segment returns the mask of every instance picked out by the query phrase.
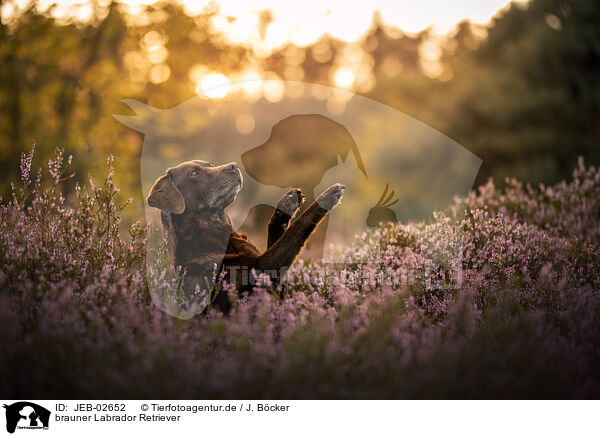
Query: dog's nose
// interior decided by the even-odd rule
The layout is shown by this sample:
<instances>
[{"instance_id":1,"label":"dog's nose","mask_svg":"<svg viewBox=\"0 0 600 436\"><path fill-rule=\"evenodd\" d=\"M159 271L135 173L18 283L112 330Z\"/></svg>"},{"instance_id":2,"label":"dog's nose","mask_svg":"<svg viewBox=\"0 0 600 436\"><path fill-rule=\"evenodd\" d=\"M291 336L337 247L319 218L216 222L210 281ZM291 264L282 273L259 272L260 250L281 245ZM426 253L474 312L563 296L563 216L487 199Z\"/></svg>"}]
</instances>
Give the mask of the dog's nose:
<instances>
[{"instance_id":1,"label":"dog's nose","mask_svg":"<svg viewBox=\"0 0 600 436\"><path fill-rule=\"evenodd\" d=\"M223 170L229 172L233 172L239 169L237 163L233 162L230 162L230 163L224 166Z\"/></svg>"}]
</instances>

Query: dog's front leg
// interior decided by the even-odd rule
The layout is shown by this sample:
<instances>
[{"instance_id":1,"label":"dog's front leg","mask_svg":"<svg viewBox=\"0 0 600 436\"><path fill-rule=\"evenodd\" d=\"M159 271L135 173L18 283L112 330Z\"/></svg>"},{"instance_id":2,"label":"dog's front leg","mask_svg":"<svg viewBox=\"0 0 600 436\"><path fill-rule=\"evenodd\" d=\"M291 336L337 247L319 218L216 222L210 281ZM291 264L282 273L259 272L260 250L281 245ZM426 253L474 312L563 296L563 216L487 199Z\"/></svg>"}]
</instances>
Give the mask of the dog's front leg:
<instances>
[{"instance_id":1,"label":"dog's front leg","mask_svg":"<svg viewBox=\"0 0 600 436\"><path fill-rule=\"evenodd\" d=\"M280 271L289 267L295 259L310 236L318 225L329 212L338 204L342 197L345 186L340 184L335 184L329 188L324 192L292 223L278 240L260 256L256 260L256 267L260 270Z\"/></svg>"},{"instance_id":2,"label":"dog's front leg","mask_svg":"<svg viewBox=\"0 0 600 436\"><path fill-rule=\"evenodd\" d=\"M283 234L288 227L290 221L302 205L304 201L305 196L300 189L294 188L285 193L278 201L275 209L269 221L268 227L267 248L270 248Z\"/></svg>"}]
</instances>

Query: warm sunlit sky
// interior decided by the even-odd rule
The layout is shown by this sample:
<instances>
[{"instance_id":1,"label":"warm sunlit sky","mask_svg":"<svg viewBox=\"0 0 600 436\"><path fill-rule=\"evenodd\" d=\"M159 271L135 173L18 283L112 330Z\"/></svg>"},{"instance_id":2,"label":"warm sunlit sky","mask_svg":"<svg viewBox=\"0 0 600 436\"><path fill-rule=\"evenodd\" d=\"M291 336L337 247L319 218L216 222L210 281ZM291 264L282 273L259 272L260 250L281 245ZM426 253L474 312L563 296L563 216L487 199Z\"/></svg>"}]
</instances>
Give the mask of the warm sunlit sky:
<instances>
[{"instance_id":1,"label":"warm sunlit sky","mask_svg":"<svg viewBox=\"0 0 600 436\"><path fill-rule=\"evenodd\" d=\"M367 92L373 85L370 64L360 45L352 44L368 31L373 21L373 14L377 12L387 29L398 28L411 35L430 27L435 33L419 46L421 68L431 78L443 78L443 71L438 60L440 52L437 40L442 40L440 36L451 31L456 24L465 19L483 25L507 5L511 0L371 0L352 3L348 0L177 0L183 3L188 14L194 16L207 10L218 11L211 20L210 27L231 44L239 44L251 49L257 58L267 57L272 51L290 42L298 46L308 46L327 34L350 43L344 51L344 56L337 60L330 79L336 87ZM141 42L147 59L141 59L139 52L129 53L125 56L125 63L131 67L132 80L142 86L148 79L156 84L166 81L170 75L170 67L164 62L169 53L159 32L149 31ZM199 64L190 70L190 79L199 95L220 99L229 93L229 83L277 77L262 77L261 71L244 71L228 76ZM94 8L88 1L74 0L40 0L36 3L39 11L46 11L53 5L51 14L60 19L76 19L85 21L94 15ZM18 19L19 12L33 0L10 0L4 2L1 11L2 21ZM142 19L146 15L139 13L143 5L152 3L156 0L120 0L128 9L132 20ZM272 99L280 99L283 91L274 82L266 82L262 94ZM288 80L302 80L302 69L291 70L284 75ZM105 11L111 0L97 0L95 4ZM267 27L260 24L265 14L269 10L270 20ZM515 0L522 3L528 0Z\"/></svg>"},{"instance_id":2,"label":"warm sunlit sky","mask_svg":"<svg viewBox=\"0 0 600 436\"><path fill-rule=\"evenodd\" d=\"M374 0L355 2L347 0L310 0L306 1L258 0L181 0L190 13L199 13L211 3L217 5L220 13L212 24L223 31L231 42L245 43L258 40L258 24L260 12L267 10L272 11L273 21L269 26L265 38L265 49L268 50L290 41L298 45L306 45L312 43L325 33L347 41L356 40L369 28L374 11L379 10L385 23L399 28L408 33L418 32L431 25L437 33L445 33L451 30L455 24L466 18L474 22L483 24L489 21L497 11L508 4L509 0L459 0L455 1L443 0ZM43 10L53 3L59 4L55 11L56 15L70 15L74 14L84 17L91 13L91 6L80 0L39 0L39 7ZM133 8L142 4L152 3L154 0L121 0ZM6 2L2 12L4 18L12 12L11 2ZM28 4L28 0L17 0L13 3L19 5ZM232 17L236 20L229 20L225 17ZM109 3L104 0L99 3Z\"/></svg>"},{"instance_id":3,"label":"warm sunlit sky","mask_svg":"<svg viewBox=\"0 0 600 436\"><path fill-rule=\"evenodd\" d=\"M298 45L305 45L313 42L326 32L338 38L348 41L356 40L367 30L371 22L374 11L379 10L386 24L394 25L408 32L417 32L431 25L441 32L446 32L465 17L479 23L485 23L500 9L507 4L507 0L479 0L459 1L437 0L376 0L356 2L345 0L293 1L269 0L220 0L219 4L221 15L237 18L230 24L224 20L220 25L227 29L230 39L242 42L253 36L248 33L256 32L259 10L270 10L273 14L273 21L267 31L266 40L269 45L279 45L289 39ZM208 2L184 2L189 10L200 11Z\"/></svg>"}]
</instances>

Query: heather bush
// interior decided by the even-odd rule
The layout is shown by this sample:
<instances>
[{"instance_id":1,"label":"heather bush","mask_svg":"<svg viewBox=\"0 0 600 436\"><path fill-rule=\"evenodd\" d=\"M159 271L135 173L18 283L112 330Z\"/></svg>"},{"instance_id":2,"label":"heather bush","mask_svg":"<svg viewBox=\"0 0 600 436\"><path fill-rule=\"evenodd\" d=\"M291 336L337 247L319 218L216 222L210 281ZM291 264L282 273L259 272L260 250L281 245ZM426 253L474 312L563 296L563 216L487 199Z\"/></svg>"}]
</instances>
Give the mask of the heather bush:
<instances>
[{"instance_id":1,"label":"heather bush","mask_svg":"<svg viewBox=\"0 0 600 436\"><path fill-rule=\"evenodd\" d=\"M227 317L210 307L204 314L185 321L169 316L152 302L146 280L168 293L177 291L177 277L160 271L145 271L145 226L137 222L126 229L118 215L125 205L116 203L110 158L106 181L64 192L63 183L69 161L59 150L48 166L48 175L31 176L32 150L21 162L21 181L13 186L13 198L3 201L0 211L1 294L0 327L3 348L1 390L3 397L28 398L86 397L251 398L591 398L600 394L600 270L600 170L580 164L571 182L535 188L513 181L498 191L491 182L428 222L387 225L357 236L354 246L347 249L347 266L332 276L324 263L297 261L290 270L281 298L266 277L260 277L252 295L230 294L234 307ZM459 209L468 203L467 212L456 226Z\"/></svg>"}]
</instances>

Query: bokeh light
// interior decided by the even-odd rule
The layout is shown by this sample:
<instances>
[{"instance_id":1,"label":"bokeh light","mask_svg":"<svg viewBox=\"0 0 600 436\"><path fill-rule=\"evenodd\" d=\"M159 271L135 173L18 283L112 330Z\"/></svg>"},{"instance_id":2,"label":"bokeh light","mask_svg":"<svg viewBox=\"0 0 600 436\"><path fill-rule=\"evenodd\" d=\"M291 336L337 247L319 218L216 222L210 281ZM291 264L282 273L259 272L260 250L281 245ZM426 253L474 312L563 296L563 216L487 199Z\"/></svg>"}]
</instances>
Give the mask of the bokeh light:
<instances>
[{"instance_id":1,"label":"bokeh light","mask_svg":"<svg viewBox=\"0 0 600 436\"><path fill-rule=\"evenodd\" d=\"M254 130L255 126L255 120L253 116L248 114L240 114L236 119L235 123L237 131L243 134L249 134Z\"/></svg>"},{"instance_id":2,"label":"bokeh light","mask_svg":"<svg viewBox=\"0 0 600 436\"><path fill-rule=\"evenodd\" d=\"M257 72L253 71L247 71L242 75L241 79L241 83L244 94L247 99L252 100L256 100L262 96L262 89L261 76Z\"/></svg>"},{"instance_id":3,"label":"bokeh light","mask_svg":"<svg viewBox=\"0 0 600 436\"><path fill-rule=\"evenodd\" d=\"M158 84L166 81L170 78L171 71L168 65L164 64L161 64L153 66L150 72L150 81L155 84Z\"/></svg>"},{"instance_id":4,"label":"bokeh light","mask_svg":"<svg viewBox=\"0 0 600 436\"><path fill-rule=\"evenodd\" d=\"M273 103L279 101L283 98L285 88L283 84L276 76L274 78L273 76L268 78L272 80L266 80L263 84L263 93L266 100Z\"/></svg>"},{"instance_id":5,"label":"bokeh light","mask_svg":"<svg viewBox=\"0 0 600 436\"><path fill-rule=\"evenodd\" d=\"M225 75L218 73L212 73L203 77L200 82L200 89L205 96L209 98L216 99L225 97L228 93L230 88L230 81Z\"/></svg>"},{"instance_id":6,"label":"bokeh light","mask_svg":"<svg viewBox=\"0 0 600 436\"><path fill-rule=\"evenodd\" d=\"M354 84L355 78L354 72L350 69L345 67L339 67L334 73L333 77L335 85L343 89L349 89Z\"/></svg>"}]
</instances>

